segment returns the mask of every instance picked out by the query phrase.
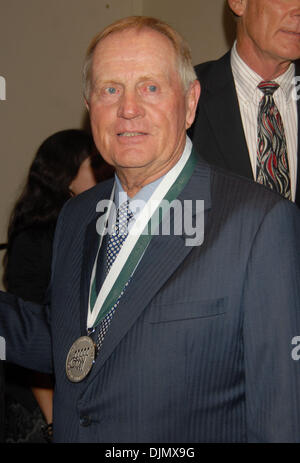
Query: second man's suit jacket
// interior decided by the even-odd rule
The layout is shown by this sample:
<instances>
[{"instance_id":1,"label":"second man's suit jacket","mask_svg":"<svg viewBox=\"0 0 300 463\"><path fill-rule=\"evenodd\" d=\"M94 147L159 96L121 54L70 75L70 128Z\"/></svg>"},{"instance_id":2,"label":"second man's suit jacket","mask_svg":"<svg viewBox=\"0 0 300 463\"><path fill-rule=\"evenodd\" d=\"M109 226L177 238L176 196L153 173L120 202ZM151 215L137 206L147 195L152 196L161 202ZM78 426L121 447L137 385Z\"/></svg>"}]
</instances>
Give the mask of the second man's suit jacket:
<instances>
[{"instance_id":1,"label":"second man's suit jacket","mask_svg":"<svg viewBox=\"0 0 300 463\"><path fill-rule=\"evenodd\" d=\"M238 177L199 161L190 180L178 197L179 201L204 200L204 241L199 246L187 246L185 229L179 234L154 236L135 271L115 313L92 371L81 383L71 383L66 376L66 358L70 347L78 337L86 334L87 313L90 275L99 242L96 226L99 215L96 211L98 201L111 198L112 181L107 181L72 199L64 207L59 219L54 243L49 316L42 307L0 292L0 336L6 336L7 359L25 366L55 374L54 413L54 442L148 443L249 442L296 442L300 440L300 364L292 357L293 339L300 335L300 215L295 205L250 180ZM194 224L198 216L195 209Z\"/></svg>"},{"instance_id":2,"label":"second man's suit jacket","mask_svg":"<svg viewBox=\"0 0 300 463\"><path fill-rule=\"evenodd\" d=\"M197 110L195 121L190 131L190 135L195 147L202 157L210 163L219 166L237 174L253 179L253 175L239 107L238 99L231 67L230 58L231 54L229 52L218 60L200 64L195 67L196 73L201 85L201 94ZM296 203L300 206L300 92L298 92L299 98L297 103L298 111L298 150L297 157L298 161L296 199ZM296 61L296 76L300 76L300 61Z\"/></svg>"}]
</instances>

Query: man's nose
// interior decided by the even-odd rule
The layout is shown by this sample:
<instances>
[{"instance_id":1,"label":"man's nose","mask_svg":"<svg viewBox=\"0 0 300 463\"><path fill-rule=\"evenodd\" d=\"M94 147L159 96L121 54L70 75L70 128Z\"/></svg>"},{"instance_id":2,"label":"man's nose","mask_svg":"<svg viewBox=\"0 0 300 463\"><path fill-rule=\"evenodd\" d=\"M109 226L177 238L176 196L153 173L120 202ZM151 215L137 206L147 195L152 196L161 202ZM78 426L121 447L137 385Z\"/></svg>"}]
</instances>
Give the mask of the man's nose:
<instances>
[{"instance_id":1,"label":"man's nose","mask_svg":"<svg viewBox=\"0 0 300 463\"><path fill-rule=\"evenodd\" d=\"M136 91L125 91L120 101L118 112L118 116L127 119L131 119L143 116L144 112L143 106L140 97Z\"/></svg>"}]
</instances>

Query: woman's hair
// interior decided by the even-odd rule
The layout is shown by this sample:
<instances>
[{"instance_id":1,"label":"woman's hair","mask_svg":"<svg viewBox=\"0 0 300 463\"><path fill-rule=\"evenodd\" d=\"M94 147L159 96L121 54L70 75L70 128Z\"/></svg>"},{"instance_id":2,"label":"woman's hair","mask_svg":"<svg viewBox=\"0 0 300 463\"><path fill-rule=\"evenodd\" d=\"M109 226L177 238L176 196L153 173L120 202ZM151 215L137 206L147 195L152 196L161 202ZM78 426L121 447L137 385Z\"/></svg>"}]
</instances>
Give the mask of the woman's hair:
<instances>
[{"instance_id":1,"label":"woman's hair","mask_svg":"<svg viewBox=\"0 0 300 463\"><path fill-rule=\"evenodd\" d=\"M9 240L21 230L34 225L42 225L55 222L64 202L70 198L70 192L69 187L72 181L76 176L83 161L90 156L95 155L95 148L91 135L81 130L72 129L58 132L47 138L40 146L30 168L25 186L13 209L10 219L8 237Z\"/></svg>"},{"instance_id":2,"label":"woman's hair","mask_svg":"<svg viewBox=\"0 0 300 463\"><path fill-rule=\"evenodd\" d=\"M7 251L4 257L4 282L8 257L13 240L16 235L27 228L34 227L38 228L55 226L60 211L65 202L72 196L69 187L72 181L77 175L82 162L90 157L91 165L94 170L96 181L104 180L112 175L109 167L99 154L95 146L91 135L83 130L74 129L57 132L46 139L39 148L30 167L25 186L14 207L9 220L8 233Z\"/></svg>"}]
</instances>

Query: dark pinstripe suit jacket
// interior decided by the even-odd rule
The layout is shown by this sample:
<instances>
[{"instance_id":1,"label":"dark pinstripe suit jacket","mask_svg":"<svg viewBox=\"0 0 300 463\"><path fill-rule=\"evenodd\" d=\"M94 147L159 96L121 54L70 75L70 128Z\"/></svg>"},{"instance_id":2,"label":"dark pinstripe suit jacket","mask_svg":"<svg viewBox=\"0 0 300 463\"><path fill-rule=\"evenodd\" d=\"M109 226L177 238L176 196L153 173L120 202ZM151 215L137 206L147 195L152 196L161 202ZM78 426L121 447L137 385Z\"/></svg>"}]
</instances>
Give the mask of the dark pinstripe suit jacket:
<instances>
[{"instance_id":1,"label":"dark pinstripe suit jacket","mask_svg":"<svg viewBox=\"0 0 300 463\"><path fill-rule=\"evenodd\" d=\"M55 238L51 290L51 316L47 323L40 307L2 293L0 308L0 335L6 335L8 360L46 371L51 370L52 360L56 378L54 406L54 430L56 442L155 443L230 442L292 442L300 440L300 363L292 359L292 338L300 334L300 214L296 206L249 180L237 177L199 162L191 179L180 195L180 199L205 199L205 237L202 246L186 247L185 236L154 236L120 303L93 369L83 383L70 383L65 374L65 362L68 351L74 340L85 333L89 277L99 238L96 232L96 205L102 198L109 198L112 186L111 180L99 185L67 203L60 217Z\"/></svg>"},{"instance_id":2,"label":"dark pinstripe suit jacket","mask_svg":"<svg viewBox=\"0 0 300 463\"><path fill-rule=\"evenodd\" d=\"M238 100L231 68L230 57L230 52L218 60L199 64L195 68L197 76L201 84L201 94L197 110L195 121L190 131L190 135L193 141L195 147L204 159L213 164L229 170L230 171L249 178L253 178L252 170L240 113ZM297 179L296 202L300 207L300 93L298 92L299 97L297 105L298 107L298 160ZM296 76L300 76L300 60L295 62L296 68Z\"/></svg>"}]
</instances>

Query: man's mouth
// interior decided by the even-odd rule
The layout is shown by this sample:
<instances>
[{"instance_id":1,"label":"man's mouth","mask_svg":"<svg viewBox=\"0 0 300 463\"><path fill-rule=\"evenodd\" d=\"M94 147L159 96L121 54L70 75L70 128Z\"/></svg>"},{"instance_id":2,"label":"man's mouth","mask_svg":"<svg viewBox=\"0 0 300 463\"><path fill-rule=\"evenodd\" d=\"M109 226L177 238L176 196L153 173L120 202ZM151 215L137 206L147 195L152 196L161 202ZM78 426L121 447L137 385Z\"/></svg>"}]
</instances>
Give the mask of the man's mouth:
<instances>
[{"instance_id":1,"label":"man's mouth","mask_svg":"<svg viewBox=\"0 0 300 463\"><path fill-rule=\"evenodd\" d=\"M288 34L299 38L300 36L300 32L291 31L287 30L285 30L281 31Z\"/></svg>"},{"instance_id":2,"label":"man's mouth","mask_svg":"<svg viewBox=\"0 0 300 463\"><path fill-rule=\"evenodd\" d=\"M141 132L122 132L117 134L119 135L117 136L124 137L130 137L146 135L145 133Z\"/></svg>"}]
</instances>

